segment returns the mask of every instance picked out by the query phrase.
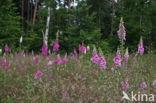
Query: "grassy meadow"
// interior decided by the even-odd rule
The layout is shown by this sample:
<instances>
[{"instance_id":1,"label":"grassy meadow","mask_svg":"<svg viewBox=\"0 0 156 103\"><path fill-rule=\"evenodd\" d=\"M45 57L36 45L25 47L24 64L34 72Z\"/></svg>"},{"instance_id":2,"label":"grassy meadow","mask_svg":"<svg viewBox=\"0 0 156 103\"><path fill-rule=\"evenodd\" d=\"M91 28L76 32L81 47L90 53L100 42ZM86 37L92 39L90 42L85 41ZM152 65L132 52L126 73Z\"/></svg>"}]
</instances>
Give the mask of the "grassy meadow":
<instances>
[{"instance_id":1,"label":"grassy meadow","mask_svg":"<svg viewBox=\"0 0 156 103\"><path fill-rule=\"evenodd\" d=\"M142 56L137 56L136 61L133 61L134 54L131 54L127 64L123 63L121 67L116 67L114 64L113 59L115 56L114 54L112 55L105 54L105 58L107 63L106 66L106 70L100 70L99 66L92 63L91 58L91 50L85 54L79 54L76 58L69 54L67 57L67 64L62 63L59 65L55 63L56 58L56 54L51 54L46 57L39 55L31 55L33 54L25 55L15 55L9 54L5 56L6 62L5 68L3 68L3 63L0 67L0 103L126 103L129 101L121 101L122 95L123 97L122 90L123 81L128 80L129 86L128 90L125 92L129 93L132 91L150 94L152 93L156 95L156 89L152 86L152 82L156 79L156 54L145 54ZM42 71L44 73L39 78L35 78L35 75L38 70ZM140 87L140 83L146 82L148 88L142 89ZM46 67L47 61L52 61L52 64ZM2 63L4 57L0 56L0 63ZM34 63L36 58L38 58L38 63ZM63 57L61 55L61 60Z\"/></svg>"}]
</instances>

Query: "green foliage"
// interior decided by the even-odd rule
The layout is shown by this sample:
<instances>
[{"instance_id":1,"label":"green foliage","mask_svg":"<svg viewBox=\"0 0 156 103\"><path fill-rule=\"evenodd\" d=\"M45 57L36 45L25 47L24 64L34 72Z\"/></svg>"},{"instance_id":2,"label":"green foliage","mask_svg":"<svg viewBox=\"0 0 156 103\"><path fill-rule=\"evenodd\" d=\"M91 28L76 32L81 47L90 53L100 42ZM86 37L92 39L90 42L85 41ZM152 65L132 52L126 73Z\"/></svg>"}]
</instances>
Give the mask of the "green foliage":
<instances>
[{"instance_id":1,"label":"green foliage","mask_svg":"<svg viewBox=\"0 0 156 103\"><path fill-rule=\"evenodd\" d=\"M15 49L18 45L19 47L19 40L20 36L24 33L23 32L21 28L21 24L20 22L21 18L18 12L15 11L17 11L17 7L15 7L15 6L12 2L12 0L2 0L0 4L0 38L1 44L0 44L3 48L5 44L8 44L11 49Z\"/></svg>"},{"instance_id":2,"label":"green foliage","mask_svg":"<svg viewBox=\"0 0 156 103\"><path fill-rule=\"evenodd\" d=\"M155 37L156 24L155 20L156 2L155 0L118 0L118 2L114 2L114 13L112 8L113 4L112 0L75 0L77 1L69 0L72 2L68 3L68 0L62 1L64 0L39 0L38 3L36 18L35 24L32 24L33 15L35 6L35 1L33 2L28 0L24 0L24 26L22 30L22 22L21 18L22 2L17 0L1 0L0 3L0 45L2 49L6 43L12 51L21 51L23 48L26 51L30 51L34 50L36 52L40 52L43 41L43 33L45 33L47 16L48 15L48 11L47 7L50 6L51 9L50 14L51 14L48 37L48 42L49 48L47 49L52 49L53 44L56 38L56 34L58 30L63 32L59 36L60 50L61 53L70 52L74 50L72 49L77 49L78 45L83 42L87 45L93 45L100 46L103 51L116 52L116 50L119 45L119 41L117 35L118 26L120 22L120 18L123 17L124 21L124 25L126 29L126 38L125 47L129 47L130 52L134 52L137 50L138 42L141 35L144 41L145 47L145 52L153 52L156 48L156 35ZM23 35L23 42L20 48L19 39ZM76 5L73 6L74 2L77 2ZM113 31L113 34L111 34L111 27Z\"/></svg>"}]
</instances>

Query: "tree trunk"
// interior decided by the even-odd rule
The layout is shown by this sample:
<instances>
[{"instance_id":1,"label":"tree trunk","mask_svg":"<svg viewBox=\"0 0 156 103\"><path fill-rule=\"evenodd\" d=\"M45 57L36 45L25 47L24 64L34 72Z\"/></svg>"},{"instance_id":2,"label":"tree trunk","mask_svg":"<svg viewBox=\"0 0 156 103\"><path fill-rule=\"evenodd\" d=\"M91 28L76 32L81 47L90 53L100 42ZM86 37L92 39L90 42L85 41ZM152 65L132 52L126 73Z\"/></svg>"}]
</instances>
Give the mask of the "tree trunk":
<instances>
[{"instance_id":1,"label":"tree trunk","mask_svg":"<svg viewBox=\"0 0 156 103\"><path fill-rule=\"evenodd\" d=\"M47 48L48 50L48 34L49 30L50 18L50 7L48 7L48 14L46 26L46 32L45 30L44 40Z\"/></svg>"},{"instance_id":2,"label":"tree trunk","mask_svg":"<svg viewBox=\"0 0 156 103\"><path fill-rule=\"evenodd\" d=\"M24 29L24 0L22 0L21 12L22 18L22 29Z\"/></svg>"},{"instance_id":3,"label":"tree trunk","mask_svg":"<svg viewBox=\"0 0 156 103\"><path fill-rule=\"evenodd\" d=\"M71 24L70 15L69 10L71 7L71 2L72 1L68 0L68 24Z\"/></svg>"},{"instance_id":4,"label":"tree trunk","mask_svg":"<svg viewBox=\"0 0 156 103\"><path fill-rule=\"evenodd\" d=\"M28 3L27 6L27 21L29 21L30 17L30 4L29 0L26 2ZM28 35L29 27L28 22L27 24L27 33Z\"/></svg>"},{"instance_id":5,"label":"tree trunk","mask_svg":"<svg viewBox=\"0 0 156 103\"><path fill-rule=\"evenodd\" d=\"M32 20L33 16L33 2L34 1L30 0L31 4L30 16L30 20Z\"/></svg>"},{"instance_id":6,"label":"tree trunk","mask_svg":"<svg viewBox=\"0 0 156 103\"><path fill-rule=\"evenodd\" d=\"M113 35L113 31L114 25L113 26L114 18L114 14L115 16L114 9L114 0L112 0L112 16L111 29L111 35Z\"/></svg>"},{"instance_id":7,"label":"tree trunk","mask_svg":"<svg viewBox=\"0 0 156 103\"><path fill-rule=\"evenodd\" d=\"M33 24L35 24L36 15L37 9L38 0L36 0L35 5L33 18Z\"/></svg>"}]
</instances>

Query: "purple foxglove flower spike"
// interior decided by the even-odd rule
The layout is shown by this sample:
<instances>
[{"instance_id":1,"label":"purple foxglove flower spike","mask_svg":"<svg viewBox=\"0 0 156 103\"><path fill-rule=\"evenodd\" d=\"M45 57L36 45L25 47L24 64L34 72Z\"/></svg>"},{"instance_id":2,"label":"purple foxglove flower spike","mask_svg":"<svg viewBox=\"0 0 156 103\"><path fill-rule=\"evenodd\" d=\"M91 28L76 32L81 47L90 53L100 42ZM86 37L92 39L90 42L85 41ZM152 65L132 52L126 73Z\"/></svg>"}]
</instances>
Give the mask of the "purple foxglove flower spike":
<instances>
[{"instance_id":1,"label":"purple foxglove flower spike","mask_svg":"<svg viewBox=\"0 0 156 103\"><path fill-rule=\"evenodd\" d=\"M38 64L39 60L39 58L37 56L35 59L35 64Z\"/></svg>"},{"instance_id":2,"label":"purple foxglove flower spike","mask_svg":"<svg viewBox=\"0 0 156 103\"><path fill-rule=\"evenodd\" d=\"M20 53L21 57L24 53L24 50L23 49Z\"/></svg>"},{"instance_id":3,"label":"purple foxglove flower spike","mask_svg":"<svg viewBox=\"0 0 156 103\"><path fill-rule=\"evenodd\" d=\"M43 75L43 71L42 73L40 70L38 70L35 75L35 79L39 78Z\"/></svg>"},{"instance_id":4,"label":"purple foxglove flower spike","mask_svg":"<svg viewBox=\"0 0 156 103\"><path fill-rule=\"evenodd\" d=\"M122 90L125 91L127 91L129 87L129 84L127 79L123 84L122 86Z\"/></svg>"},{"instance_id":5,"label":"purple foxglove flower spike","mask_svg":"<svg viewBox=\"0 0 156 103\"><path fill-rule=\"evenodd\" d=\"M113 60L115 64L116 67L120 67L121 65L122 60L121 57L120 53L117 53L115 58Z\"/></svg>"},{"instance_id":6,"label":"purple foxglove flower spike","mask_svg":"<svg viewBox=\"0 0 156 103\"><path fill-rule=\"evenodd\" d=\"M56 40L53 46L53 51L58 51L60 46L58 40L58 38L56 38Z\"/></svg>"},{"instance_id":7,"label":"purple foxglove flower spike","mask_svg":"<svg viewBox=\"0 0 156 103\"><path fill-rule=\"evenodd\" d=\"M121 26L123 30L123 32L122 30L123 36L122 38L124 38L122 39L126 41L126 31L123 23L123 19L121 19L120 22L119 26L119 30L117 32L119 39L121 39Z\"/></svg>"},{"instance_id":8,"label":"purple foxglove flower spike","mask_svg":"<svg viewBox=\"0 0 156 103\"><path fill-rule=\"evenodd\" d=\"M3 69L5 69L6 65L6 59L4 58L3 57L2 64Z\"/></svg>"},{"instance_id":9,"label":"purple foxglove flower spike","mask_svg":"<svg viewBox=\"0 0 156 103\"><path fill-rule=\"evenodd\" d=\"M66 64L67 62L67 55L65 55L62 61L63 61L63 64Z\"/></svg>"},{"instance_id":10,"label":"purple foxglove flower spike","mask_svg":"<svg viewBox=\"0 0 156 103\"><path fill-rule=\"evenodd\" d=\"M126 51L124 57L124 61L127 65L129 56L128 49L128 48L126 48Z\"/></svg>"},{"instance_id":11,"label":"purple foxglove flower spike","mask_svg":"<svg viewBox=\"0 0 156 103\"><path fill-rule=\"evenodd\" d=\"M42 52L42 53L43 56L47 56L47 50L46 46L45 41L43 41Z\"/></svg>"},{"instance_id":12,"label":"purple foxglove flower spike","mask_svg":"<svg viewBox=\"0 0 156 103\"><path fill-rule=\"evenodd\" d=\"M144 49L142 37L140 39L140 43L138 47L138 53L142 56L144 52Z\"/></svg>"},{"instance_id":13,"label":"purple foxglove flower spike","mask_svg":"<svg viewBox=\"0 0 156 103\"><path fill-rule=\"evenodd\" d=\"M55 61L56 64L60 65L62 62L62 61L59 55L57 55L57 57Z\"/></svg>"},{"instance_id":14,"label":"purple foxglove flower spike","mask_svg":"<svg viewBox=\"0 0 156 103\"><path fill-rule=\"evenodd\" d=\"M87 51L90 51L90 47L88 45L87 47Z\"/></svg>"},{"instance_id":15,"label":"purple foxglove flower spike","mask_svg":"<svg viewBox=\"0 0 156 103\"><path fill-rule=\"evenodd\" d=\"M50 61L45 65L48 67L51 65L52 65L52 61Z\"/></svg>"},{"instance_id":16,"label":"purple foxglove flower spike","mask_svg":"<svg viewBox=\"0 0 156 103\"><path fill-rule=\"evenodd\" d=\"M10 50L7 44L5 46L5 52L10 52Z\"/></svg>"},{"instance_id":17,"label":"purple foxglove flower spike","mask_svg":"<svg viewBox=\"0 0 156 103\"><path fill-rule=\"evenodd\" d=\"M96 51L93 51L91 60L92 60L93 63L97 65L99 64L99 61L100 59Z\"/></svg>"},{"instance_id":18,"label":"purple foxglove flower spike","mask_svg":"<svg viewBox=\"0 0 156 103\"><path fill-rule=\"evenodd\" d=\"M78 51L74 50L74 54L77 58L77 52Z\"/></svg>"},{"instance_id":19,"label":"purple foxglove flower spike","mask_svg":"<svg viewBox=\"0 0 156 103\"><path fill-rule=\"evenodd\" d=\"M34 55L34 51L32 49L32 55Z\"/></svg>"},{"instance_id":20,"label":"purple foxglove flower spike","mask_svg":"<svg viewBox=\"0 0 156 103\"><path fill-rule=\"evenodd\" d=\"M99 65L101 70L105 70L106 68L106 61L104 57L105 56L101 56L99 60Z\"/></svg>"}]
</instances>

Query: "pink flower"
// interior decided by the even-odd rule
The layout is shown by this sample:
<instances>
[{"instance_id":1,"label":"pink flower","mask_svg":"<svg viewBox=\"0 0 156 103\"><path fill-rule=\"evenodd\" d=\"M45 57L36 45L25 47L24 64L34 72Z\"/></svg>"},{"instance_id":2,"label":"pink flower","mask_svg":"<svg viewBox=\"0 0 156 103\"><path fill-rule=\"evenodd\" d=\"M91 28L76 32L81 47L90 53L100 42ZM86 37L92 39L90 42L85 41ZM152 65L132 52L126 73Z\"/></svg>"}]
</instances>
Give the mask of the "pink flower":
<instances>
[{"instance_id":1,"label":"pink flower","mask_svg":"<svg viewBox=\"0 0 156 103\"><path fill-rule=\"evenodd\" d=\"M42 52L42 53L43 56L47 56L47 50L46 46L45 41L43 41Z\"/></svg>"},{"instance_id":2,"label":"pink flower","mask_svg":"<svg viewBox=\"0 0 156 103\"><path fill-rule=\"evenodd\" d=\"M96 70L95 75L98 76L98 71L97 72Z\"/></svg>"},{"instance_id":3,"label":"pink flower","mask_svg":"<svg viewBox=\"0 0 156 103\"><path fill-rule=\"evenodd\" d=\"M74 54L77 58L77 52L78 51L74 50Z\"/></svg>"},{"instance_id":4,"label":"pink flower","mask_svg":"<svg viewBox=\"0 0 156 103\"><path fill-rule=\"evenodd\" d=\"M56 40L53 46L53 51L58 51L60 46L58 40L58 38L56 38Z\"/></svg>"},{"instance_id":5,"label":"pink flower","mask_svg":"<svg viewBox=\"0 0 156 103\"><path fill-rule=\"evenodd\" d=\"M67 56L65 55L63 59L63 64L66 64L67 62Z\"/></svg>"},{"instance_id":6,"label":"pink flower","mask_svg":"<svg viewBox=\"0 0 156 103\"><path fill-rule=\"evenodd\" d=\"M142 82L140 85L140 88L143 89L147 88L147 86L146 82Z\"/></svg>"},{"instance_id":7,"label":"pink flower","mask_svg":"<svg viewBox=\"0 0 156 103\"><path fill-rule=\"evenodd\" d=\"M37 56L35 59L35 64L38 64L39 60L39 58Z\"/></svg>"},{"instance_id":8,"label":"pink flower","mask_svg":"<svg viewBox=\"0 0 156 103\"><path fill-rule=\"evenodd\" d=\"M90 47L88 45L87 47L87 51L90 51Z\"/></svg>"},{"instance_id":9,"label":"pink flower","mask_svg":"<svg viewBox=\"0 0 156 103\"><path fill-rule=\"evenodd\" d=\"M57 55L57 57L55 61L56 64L60 65L62 61L59 55Z\"/></svg>"},{"instance_id":10,"label":"pink flower","mask_svg":"<svg viewBox=\"0 0 156 103\"><path fill-rule=\"evenodd\" d=\"M122 62L120 53L117 53L115 58L113 60L116 66L116 67L120 67L121 66L121 62Z\"/></svg>"},{"instance_id":11,"label":"pink flower","mask_svg":"<svg viewBox=\"0 0 156 103\"><path fill-rule=\"evenodd\" d=\"M67 95L67 91L63 89L62 91L62 95L64 99L69 99L69 97Z\"/></svg>"},{"instance_id":12,"label":"pink flower","mask_svg":"<svg viewBox=\"0 0 156 103\"><path fill-rule=\"evenodd\" d=\"M74 57L76 56L72 55L72 59L76 58Z\"/></svg>"},{"instance_id":13,"label":"pink flower","mask_svg":"<svg viewBox=\"0 0 156 103\"><path fill-rule=\"evenodd\" d=\"M155 89L156 87L156 80L154 80L152 84Z\"/></svg>"},{"instance_id":14,"label":"pink flower","mask_svg":"<svg viewBox=\"0 0 156 103\"><path fill-rule=\"evenodd\" d=\"M5 46L5 52L10 52L10 48L9 50L7 43Z\"/></svg>"},{"instance_id":15,"label":"pink flower","mask_svg":"<svg viewBox=\"0 0 156 103\"><path fill-rule=\"evenodd\" d=\"M86 53L86 48L84 47L84 43L81 44L83 45L79 45L79 52L84 53Z\"/></svg>"},{"instance_id":16,"label":"pink flower","mask_svg":"<svg viewBox=\"0 0 156 103\"><path fill-rule=\"evenodd\" d=\"M127 79L123 84L122 86L122 90L125 91L127 91L129 87L129 84Z\"/></svg>"},{"instance_id":17,"label":"pink flower","mask_svg":"<svg viewBox=\"0 0 156 103\"><path fill-rule=\"evenodd\" d=\"M143 40L141 36L140 38L140 42L138 46L138 53L142 56L144 52Z\"/></svg>"},{"instance_id":18,"label":"pink flower","mask_svg":"<svg viewBox=\"0 0 156 103\"><path fill-rule=\"evenodd\" d=\"M16 51L15 54L16 58L18 55L18 53Z\"/></svg>"},{"instance_id":19,"label":"pink flower","mask_svg":"<svg viewBox=\"0 0 156 103\"><path fill-rule=\"evenodd\" d=\"M38 70L35 75L35 79L39 78L43 75L43 71L42 73L40 70Z\"/></svg>"},{"instance_id":20,"label":"pink flower","mask_svg":"<svg viewBox=\"0 0 156 103\"><path fill-rule=\"evenodd\" d=\"M136 58L138 54L138 51L133 58L134 63L136 60Z\"/></svg>"},{"instance_id":21,"label":"pink flower","mask_svg":"<svg viewBox=\"0 0 156 103\"><path fill-rule=\"evenodd\" d=\"M119 30L117 31L119 39L121 39L121 24L119 24ZM123 40L126 40L126 33L124 25L123 28Z\"/></svg>"},{"instance_id":22,"label":"pink flower","mask_svg":"<svg viewBox=\"0 0 156 103\"><path fill-rule=\"evenodd\" d=\"M50 61L45 65L48 67L51 65L52 65L52 61Z\"/></svg>"},{"instance_id":23,"label":"pink flower","mask_svg":"<svg viewBox=\"0 0 156 103\"><path fill-rule=\"evenodd\" d=\"M105 56L101 56L99 59L99 65L101 70L105 70L106 68L106 61L104 57Z\"/></svg>"},{"instance_id":24,"label":"pink flower","mask_svg":"<svg viewBox=\"0 0 156 103\"><path fill-rule=\"evenodd\" d=\"M138 51L142 57L142 54L143 56L144 50L143 43L142 43L141 44L140 43L138 47Z\"/></svg>"},{"instance_id":25,"label":"pink flower","mask_svg":"<svg viewBox=\"0 0 156 103\"><path fill-rule=\"evenodd\" d=\"M125 54L124 57L124 62L127 63L128 63L129 54Z\"/></svg>"},{"instance_id":26,"label":"pink flower","mask_svg":"<svg viewBox=\"0 0 156 103\"><path fill-rule=\"evenodd\" d=\"M92 60L93 63L98 65L99 63L100 58L99 57L96 51L93 51L91 60Z\"/></svg>"},{"instance_id":27,"label":"pink flower","mask_svg":"<svg viewBox=\"0 0 156 103\"><path fill-rule=\"evenodd\" d=\"M8 73L12 70L10 69L12 68L8 67L7 72Z\"/></svg>"},{"instance_id":28,"label":"pink flower","mask_svg":"<svg viewBox=\"0 0 156 103\"><path fill-rule=\"evenodd\" d=\"M48 53L51 54L51 50L49 50Z\"/></svg>"},{"instance_id":29,"label":"pink flower","mask_svg":"<svg viewBox=\"0 0 156 103\"><path fill-rule=\"evenodd\" d=\"M4 58L3 57L2 64L3 69L5 69L6 65L6 59Z\"/></svg>"},{"instance_id":30,"label":"pink flower","mask_svg":"<svg viewBox=\"0 0 156 103\"><path fill-rule=\"evenodd\" d=\"M24 53L24 50L23 49L20 53L21 57Z\"/></svg>"},{"instance_id":31,"label":"pink flower","mask_svg":"<svg viewBox=\"0 0 156 103\"><path fill-rule=\"evenodd\" d=\"M34 51L32 49L32 55L34 55Z\"/></svg>"}]
</instances>

